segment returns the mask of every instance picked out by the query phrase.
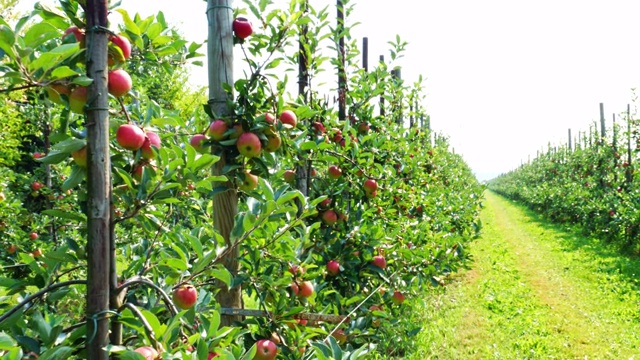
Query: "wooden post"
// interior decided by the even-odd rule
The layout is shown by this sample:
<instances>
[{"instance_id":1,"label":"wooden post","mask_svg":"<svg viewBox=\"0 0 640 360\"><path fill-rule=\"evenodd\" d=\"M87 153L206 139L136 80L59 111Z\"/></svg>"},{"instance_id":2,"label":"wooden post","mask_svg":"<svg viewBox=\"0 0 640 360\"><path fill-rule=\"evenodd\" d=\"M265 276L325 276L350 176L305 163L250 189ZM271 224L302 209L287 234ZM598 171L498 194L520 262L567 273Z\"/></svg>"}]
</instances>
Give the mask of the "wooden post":
<instances>
[{"instance_id":1,"label":"wooden post","mask_svg":"<svg viewBox=\"0 0 640 360\"><path fill-rule=\"evenodd\" d=\"M385 116L385 110L384 106L385 102L384 96L385 95L381 94L379 100L380 115L383 116ZM381 64L384 64L384 55L380 55L379 59Z\"/></svg>"},{"instance_id":2,"label":"wooden post","mask_svg":"<svg viewBox=\"0 0 640 360\"><path fill-rule=\"evenodd\" d=\"M337 34L340 34L338 41L338 84L339 120L346 120L346 75L345 42L343 33L344 31L344 5L342 0L337 0Z\"/></svg>"},{"instance_id":3,"label":"wooden post","mask_svg":"<svg viewBox=\"0 0 640 360\"><path fill-rule=\"evenodd\" d=\"M568 150L571 151L572 149L572 141L571 130L569 127L568 132Z\"/></svg>"},{"instance_id":4,"label":"wooden post","mask_svg":"<svg viewBox=\"0 0 640 360\"><path fill-rule=\"evenodd\" d=\"M109 324L107 312L109 308L109 283L111 262L110 255L110 235L111 169L109 146L109 125L107 77L108 34L105 30L108 26L108 0L88 0L86 8L87 40L87 76L93 79L88 91L86 110L87 148L88 165L87 170L87 229L88 233L87 244L87 302L86 306L87 326L87 358L91 360L108 360L108 354L105 348L108 344Z\"/></svg>"},{"instance_id":5,"label":"wooden post","mask_svg":"<svg viewBox=\"0 0 640 360\"><path fill-rule=\"evenodd\" d=\"M362 46L363 46L362 60L363 68L365 72L368 72L368 37L363 37L363 42Z\"/></svg>"},{"instance_id":6,"label":"wooden post","mask_svg":"<svg viewBox=\"0 0 640 360\"><path fill-rule=\"evenodd\" d=\"M394 101L395 102L393 111L396 112L397 119L397 123L402 126L404 123L403 115L402 110L402 99L401 97L399 98L395 98ZM394 83L399 84L401 83L402 79L401 69L400 67L396 67L391 73L393 78L394 78Z\"/></svg>"},{"instance_id":7,"label":"wooden post","mask_svg":"<svg viewBox=\"0 0 640 360\"><path fill-rule=\"evenodd\" d=\"M308 59L309 54L305 51L305 46L308 42L308 24L303 24L301 30L299 40L299 53L298 57L299 69L299 97L304 104L308 103L307 89L309 84ZM296 167L296 184L298 189L306 196L308 195L309 183L309 175L311 168L311 161L304 158L300 158L299 163ZM303 12L307 14L309 10L308 0L302 0L300 5ZM302 205L300 201L296 199L296 204L298 207L298 215L301 215L303 211Z\"/></svg>"},{"instance_id":8,"label":"wooden post","mask_svg":"<svg viewBox=\"0 0 640 360\"><path fill-rule=\"evenodd\" d=\"M226 93L222 84L228 84L233 88L233 38L232 27L233 17L232 0L208 0L207 4L208 34L208 70L209 92L209 105L214 115L225 118L233 114L226 104L228 100L232 100L232 95ZM214 187L224 187L225 191L220 191L213 196L213 221L215 229L221 234L225 241L226 246L231 246L230 236L234 223L234 218L237 213L238 201L237 191L231 181L215 183ZM215 298L222 307L243 308L240 286L229 289L221 282L216 282L220 289ZM237 275L239 267L239 248L235 247L222 259L222 263L233 276ZM223 151L220 159L212 168L214 175L222 175L225 165L233 160ZM224 327L232 324L234 320L241 320L240 316L223 315L221 323Z\"/></svg>"},{"instance_id":9,"label":"wooden post","mask_svg":"<svg viewBox=\"0 0 640 360\"><path fill-rule=\"evenodd\" d=\"M600 133L601 141L603 144L605 137L605 122L604 107L603 103L601 103L599 104L600 108L600 120L601 131Z\"/></svg>"},{"instance_id":10,"label":"wooden post","mask_svg":"<svg viewBox=\"0 0 640 360\"><path fill-rule=\"evenodd\" d=\"M409 112L410 110L409 117L409 128L413 128L414 126L414 119L413 112L414 108L413 106L413 102L410 102L409 105Z\"/></svg>"},{"instance_id":11,"label":"wooden post","mask_svg":"<svg viewBox=\"0 0 640 360\"><path fill-rule=\"evenodd\" d=\"M633 180L632 167L631 168L632 162L632 150L631 139L632 141L631 128L630 106L628 103L627 108L627 163L628 165L625 171L626 187L629 188L632 184Z\"/></svg>"}]
</instances>

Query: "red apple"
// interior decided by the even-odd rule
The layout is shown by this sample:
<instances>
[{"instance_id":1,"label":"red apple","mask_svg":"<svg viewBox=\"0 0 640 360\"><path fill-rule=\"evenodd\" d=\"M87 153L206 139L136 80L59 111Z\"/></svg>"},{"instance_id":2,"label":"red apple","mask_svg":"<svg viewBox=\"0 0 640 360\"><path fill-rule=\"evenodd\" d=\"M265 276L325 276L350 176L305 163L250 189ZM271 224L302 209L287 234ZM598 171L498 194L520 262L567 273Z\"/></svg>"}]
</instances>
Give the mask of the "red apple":
<instances>
[{"instance_id":1,"label":"red apple","mask_svg":"<svg viewBox=\"0 0 640 360\"><path fill-rule=\"evenodd\" d=\"M129 59L131 55L132 47L132 46L129 40L125 37L121 35L115 35L110 38L111 42L118 47L119 47L125 60Z\"/></svg>"},{"instance_id":2,"label":"red apple","mask_svg":"<svg viewBox=\"0 0 640 360\"><path fill-rule=\"evenodd\" d=\"M300 276L304 274L305 273L305 269L302 267L296 264L292 264L294 265L291 265L288 271L295 276Z\"/></svg>"},{"instance_id":3,"label":"red apple","mask_svg":"<svg viewBox=\"0 0 640 360\"><path fill-rule=\"evenodd\" d=\"M208 355L207 360L210 360L216 357L219 357L219 354L216 352L210 352Z\"/></svg>"},{"instance_id":4,"label":"red apple","mask_svg":"<svg viewBox=\"0 0 640 360\"><path fill-rule=\"evenodd\" d=\"M31 240L35 240L39 238L39 235L35 232L31 232L29 235L29 236Z\"/></svg>"},{"instance_id":5,"label":"red apple","mask_svg":"<svg viewBox=\"0 0 640 360\"><path fill-rule=\"evenodd\" d=\"M8 254L13 254L17 252L17 246L13 244L12 244L8 246L7 251Z\"/></svg>"},{"instance_id":6,"label":"red apple","mask_svg":"<svg viewBox=\"0 0 640 360\"><path fill-rule=\"evenodd\" d=\"M224 120L219 119L212 122L209 127L208 133L211 138L217 141L219 141L225 139L225 134L228 130L229 128L227 124Z\"/></svg>"},{"instance_id":7,"label":"red apple","mask_svg":"<svg viewBox=\"0 0 640 360\"><path fill-rule=\"evenodd\" d=\"M258 185L258 181L259 179L257 175L251 174L249 170L245 170L244 173L243 179L244 179L238 186L239 189L246 192L251 191L256 189Z\"/></svg>"},{"instance_id":8,"label":"red apple","mask_svg":"<svg viewBox=\"0 0 640 360\"><path fill-rule=\"evenodd\" d=\"M290 286L292 291L294 295L298 295L299 293L299 287L297 283L296 282L292 282Z\"/></svg>"},{"instance_id":9,"label":"red apple","mask_svg":"<svg viewBox=\"0 0 640 360\"><path fill-rule=\"evenodd\" d=\"M196 151L202 154L207 152L207 146L206 146L202 143L205 142L209 139L203 134L195 134L190 140L190 145L194 147Z\"/></svg>"},{"instance_id":10,"label":"red apple","mask_svg":"<svg viewBox=\"0 0 640 360\"><path fill-rule=\"evenodd\" d=\"M251 132L247 132L240 135L238 139L236 144L237 148L241 155L250 158L257 157L261 154L262 146L259 137L255 134Z\"/></svg>"},{"instance_id":11,"label":"red apple","mask_svg":"<svg viewBox=\"0 0 640 360\"><path fill-rule=\"evenodd\" d=\"M145 166L142 164L136 164L133 169L132 172L132 177L139 182L140 182L143 176Z\"/></svg>"},{"instance_id":12,"label":"red apple","mask_svg":"<svg viewBox=\"0 0 640 360\"><path fill-rule=\"evenodd\" d=\"M331 198L327 198L319 203L318 206L319 209L328 209L332 202L332 200Z\"/></svg>"},{"instance_id":13,"label":"red apple","mask_svg":"<svg viewBox=\"0 0 640 360\"><path fill-rule=\"evenodd\" d=\"M338 216L335 211L331 210L328 210L323 213L321 218L322 218L323 223L330 226L335 224L338 220Z\"/></svg>"},{"instance_id":14,"label":"red apple","mask_svg":"<svg viewBox=\"0 0 640 360\"><path fill-rule=\"evenodd\" d=\"M35 152L34 154L33 152L33 158L35 159L39 159L45 156L45 155L39 152Z\"/></svg>"},{"instance_id":15,"label":"red apple","mask_svg":"<svg viewBox=\"0 0 640 360\"><path fill-rule=\"evenodd\" d=\"M37 181L35 181L31 184L31 188L33 191L37 191L41 189L41 188L45 186L41 183Z\"/></svg>"},{"instance_id":16,"label":"red apple","mask_svg":"<svg viewBox=\"0 0 640 360\"><path fill-rule=\"evenodd\" d=\"M139 127L135 125L131 124L123 124L119 126L116 132L116 140L120 146L128 150L136 151L142 147L146 139L144 131Z\"/></svg>"},{"instance_id":17,"label":"red apple","mask_svg":"<svg viewBox=\"0 0 640 360\"><path fill-rule=\"evenodd\" d=\"M55 103L60 104L65 104L62 100L61 95L64 95L69 96L70 92L69 88L66 86L62 84L50 84L46 89L49 100L50 100Z\"/></svg>"},{"instance_id":18,"label":"red apple","mask_svg":"<svg viewBox=\"0 0 640 360\"><path fill-rule=\"evenodd\" d=\"M325 133L326 131L326 129L322 123L315 121L317 122L313 122L312 125L317 134Z\"/></svg>"},{"instance_id":19,"label":"red apple","mask_svg":"<svg viewBox=\"0 0 640 360\"><path fill-rule=\"evenodd\" d=\"M340 345L346 343L348 337L345 333L343 329L338 329L334 331L332 335Z\"/></svg>"},{"instance_id":20,"label":"red apple","mask_svg":"<svg viewBox=\"0 0 640 360\"><path fill-rule=\"evenodd\" d=\"M297 124L297 117L295 113L291 110L286 110L281 113L279 118L282 123L288 125L292 128L295 128Z\"/></svg>"},{"instance_id":21,"label":"red apple","mask_svg":"<svg viewBox=\"0 0 640 360\"><path fill-rule=\"evenodd\" d=\"M342 174L342 170L337 166L335 165L331 165L328 169L328 174L329 178L334 179L334 180L340 178Z\"/></svg>"},{"instance_id":22,"label":"red apple","mask_svg":"<svg viewBox=\"0 0 640 360\"><path fill-rule=\"evenodd\" d=\"M394 291L393 295L392 296L392 302L395 304L400 304L404 302L405 301L405 297L402 293L398 291Z\"/></svg>"},{"instance_id":23,"label":"red apple","mask_svg":"<svg viewBox=\"0 0 640 360\"><path fill-rule=\"evenodd\" d=\"M74 35L76 42L80 42L80 47L84 47L85 45L85 34L84 30L81 29L76 26L72 26L68 28L67 28L64 33L63 35L63 39L72 34Z\"/></svg>"},{"instance_id":24,"label":"red apple","mask_svg":"<svg viewBox=\"0 0 640 360\"><path fill-rule=\"evenodd\" d=\"M142 346L144 347L139 347L136 349L134 351L144 356L145 360L156 360L160 357L156 349L150 346Z\"/></svg>"},{"instance_id":25,"label":"red apple","mask_svg":"<svg viewBox=\"0 0 640 360\"><path fill-rule=\"evenodd\" d=\"M296 178L296 172L293 170L286 170L283 175L284 181L291 184L295 182Z\"/></svg>"},{"instance_id":26,"label":"red apple","mask_svg":"<svg viewBox=\"0 0 640 360\"><path fill-rule=\"evenodd\" d=\"M87 100L87 91L88 91L87 87L81 86L76 86L73 90L69 96L69 107L72 112L79 114L84 114L84 108L86 104Z\"/></svg>"},{"instance_id":27,"label":"red apple","mask_svg":"<svg viewBox=\"0 0 640 360\"><path fill-rule=\"evenodd\" d=\"M299 285L299 289L298 296L306 298L311 296L313 294L314 290L314 284L309 281L304 281Z\"/></svg>"},{"instance_id":28,"label":"red apple","mask_svg":"<svg viewBox=\"0 0 640 360\"><path fill-rule=\"evenodd\" d=\"M79 166L83 168L87 168L87 147L85 144L85 146L78 150L71 152L71 155L75 163Z\"/></svg>"},{"instance_id":29,"label":"red apple","mask_svg":"<svg viewBox=\"0 0 640 360\"><path fill-rule=\"evenodd\" d=\"M43 254L41 249L37 248L32 252L32 256L35 258L41 257Z\"/></svg>"},{"instance_id":30,"label":"red apple","mask_svg":"<svg viewBox=\"0 0 640 360\"><path fill-rule=\"evenodd\" d=\"M235 130L230 134L230 138L232 139L236 139L240 137L244 132L244 129L241 124L236 124L233 126L233 130Z\"/></svg>"},{"instance_id":31,"label":"red apple","mask_svg":"<svg viewBox=\"0 0 640 360\"><path fill-rule=\"evenodd\" d=\"M121 69L117 69L109 72L108 75L108 92L112 95L116 97L121 97L128 93L132 86L132 80L129 74L125 70Z\"/></svg>"},{"instance_id":32,"label":"red apple","mask_svg":"<svg viewBox=\"0 0 640 360\"><path fill-rule=\"evenodd\" d=\"M334 276L340 273L340 264L335 260L330 260L326 265L327 273L330 275Z\"/></svg>"},{"instance_id":33,"label":"red apple","mask_svg":"<svg viewBox=\"0 0 640 360\"><path fill-rule=\"evenodd\" d=\"M358 131L360 134L364 134L368 133L370 129L370 125L366 122L361 122L358 127Z\"/></svg>"},{"instance_id":34,"label":"red apple","mask_svg":"<svg viewBox=\"0 0 640 360\"><path fill-rule=\"evenodd\" d=\"M376 180L372 179L368 179L364 182L363 187L366 193L371 193L375 192L378 188L378 184L377 184Z\"/></svg>"},{"instance_id":35,"label":"red apple","mask_svg":"<svg viewBox=\"0 0 640 360\"><path fill-rule=\"evenodd\" d=\"M159 149L161 146L161 140L159 136L155 133L148 130L145 135L145 139L143 144L141 148L141 154L142 158L149 160L155 157L155 151L151 148Z\"/></svg>"},{"instance_id":36,"label":"red apple","mask_svg":"<svg viewBox=\"0 0 640 360\"><path fill-rule=\"evenodd\" d=\"M175 289L173 292L172 300L177 307L181 309L188 309L192 307L196 303L198 295L196 288L192 285L186 284L188 285L183 285Z\"/></svg>"},{"instance_id":37,"label":"red apple","mask_svg":"<svg viewBox=\"0 0 640 360\"><path fill-rule=\"evenodd\" d=\"M277 345L272 341L268 339L261 339L256 342L257 351L253 359L256 360L272 360L276 358L277 354Z\"/></svg>"},{"instance_id":38,"label":"red apple","mask_svg":"<svg viewBox=\"0 0 640 360\"><path fill-rule=\"evenodd\" d=\"M274 114L268 112L264 114L264 120L269 123L271 124L275 124L276 118Z\"/></svg>"},{"instance_id":39,"label":"red apple","mask_svg":"<svg viewBox=\"0 0 640 360\"><path fill-rule=\"evenodd\" d=\"M238 17L233 21L232 26L233 31L235 36L240 39L243 40L250 36L253 32L252 23L247 19L243 17Z\"/></svg>"},{"instance_id":40,"label":"red apple","mask_svg":"<svg viewBox=\"0 0 640 360\"><path fill-rule=\"evenodd\" d=\"M378 267L382 269L385 269L387 264L386 263L386 259L381 255L377 255L373 257L372 262L373 265Z\"/></svg>"}]
</instances>

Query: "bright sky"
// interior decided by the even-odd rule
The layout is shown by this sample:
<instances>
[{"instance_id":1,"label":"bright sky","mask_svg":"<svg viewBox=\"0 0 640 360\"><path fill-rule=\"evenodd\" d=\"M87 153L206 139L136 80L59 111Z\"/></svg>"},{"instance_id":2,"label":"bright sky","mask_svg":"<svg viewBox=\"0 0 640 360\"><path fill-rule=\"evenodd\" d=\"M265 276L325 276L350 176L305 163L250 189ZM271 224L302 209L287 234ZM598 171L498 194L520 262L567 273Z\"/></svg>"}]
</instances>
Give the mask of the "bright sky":
<instances>
[{"instance_id":1,"label":"bright sky","mask_svg":"<svg viewBox=\"0 0 640 360\"><path fill-rule=\"evenodd\" d=\"M599 103L603 101L609 125L613 113L621 113L632 99L632 89L640 85L640 48L638 44L638 25L640 18L640 0L547 0L525 1L501 0L394 0L351 0L356 6L349 23L361 22L351 33L357 39L369 37L371 67L382 53L388 59L387 42L393 40L396 34L409 43L405 57L399 61L404 79L413 83L421 73L426 79L425 86L427 97L424 104L432 119L432 128L448 136L456 152L462 155L480 179L487 179L514 168L551 142L555 145L566 143L567 129L571 128L574 135L589 128L590 123L599 119ZM162 9L169 21L178 26L189 40L203 41L206 36L205 0L123 0L122 6L131 13L137 12L146 16ZM309 0L318 9L330 4L331 14L335 14L335 0ZM194 75L194 82L206 83L206 69ZM244 2L236 0L232 6L241 7Z\"/></svg>"}]
</instances>

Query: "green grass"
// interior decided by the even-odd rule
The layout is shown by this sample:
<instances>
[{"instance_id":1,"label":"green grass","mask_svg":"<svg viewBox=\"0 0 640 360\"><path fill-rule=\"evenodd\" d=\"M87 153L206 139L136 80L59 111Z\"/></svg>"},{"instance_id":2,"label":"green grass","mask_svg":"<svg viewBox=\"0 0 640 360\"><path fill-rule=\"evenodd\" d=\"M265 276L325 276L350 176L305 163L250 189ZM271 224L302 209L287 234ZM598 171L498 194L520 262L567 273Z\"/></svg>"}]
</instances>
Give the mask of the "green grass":
<instances>
[{"instance_id":1,"label":"green grass","mask_svg":"<svg viewBox=\"0 0 640 360\"><path fill-rule=\"evenodd\" d=\"M410 359L628 359L640 354L640 259L627 257L595 240L546 222L532 212L487 191L485 205L481 218L484 227L482 236L468 247L474 259L471 269L458 275L452 284L424 299L424 329L420 335L420 347Z\"/></svg>"}]
</instances>

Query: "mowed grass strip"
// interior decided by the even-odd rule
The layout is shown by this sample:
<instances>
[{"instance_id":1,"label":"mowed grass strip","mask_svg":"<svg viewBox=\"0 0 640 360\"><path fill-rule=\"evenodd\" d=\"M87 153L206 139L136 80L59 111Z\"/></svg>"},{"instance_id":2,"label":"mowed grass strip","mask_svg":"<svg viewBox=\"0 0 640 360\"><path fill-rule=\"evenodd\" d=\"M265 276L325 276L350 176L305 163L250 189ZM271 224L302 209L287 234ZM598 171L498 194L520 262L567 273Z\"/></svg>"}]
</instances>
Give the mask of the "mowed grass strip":
<instances>
[{"instance_id":1,"label":"mowed grass strip","mask_svg":"<svg viewBox=\"0 0 640 360\"><path fill-rule=\"evenodd\" d=\"M411 359L640 359L640 259L627 257L595 240L547 223L532 212L488 191L481 219L483 223L483 235L471 244L469 249L474 259L470 270L460 274L452 284L424 299L424 329L420 335L421 347Z\"/></svg>"}]
</instances>

